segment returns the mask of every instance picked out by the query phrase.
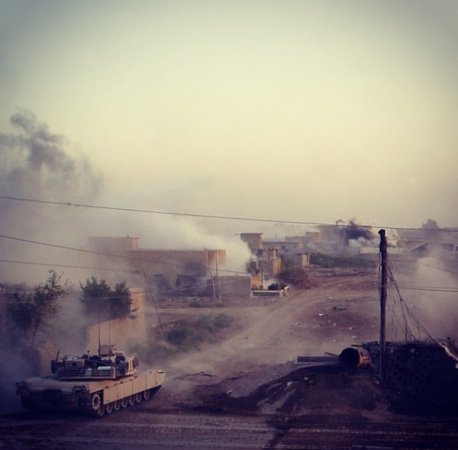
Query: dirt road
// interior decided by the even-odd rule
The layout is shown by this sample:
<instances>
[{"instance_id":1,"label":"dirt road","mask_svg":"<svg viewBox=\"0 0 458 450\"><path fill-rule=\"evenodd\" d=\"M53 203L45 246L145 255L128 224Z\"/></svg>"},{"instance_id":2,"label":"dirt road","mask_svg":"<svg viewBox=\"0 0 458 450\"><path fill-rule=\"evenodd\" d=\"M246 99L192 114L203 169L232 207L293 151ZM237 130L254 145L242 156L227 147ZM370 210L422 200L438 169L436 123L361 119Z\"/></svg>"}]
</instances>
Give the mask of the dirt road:
<instances>
[{"instance_id":1,"label":"dirt road","mask_svg":"<svg viewBox=\"0 0 458 450\"><path fill-rule=\"evenodd\" d=\"M235 308L225 308L223 311L234 316L243 322L243 329L228 337L225 341L212 345L207 345L179 360L170 364L168 370L173 376L204 371L223 378L235 375L239 372L282 363L293 360L299 355L323 355L327 352L338 354L344 348L364 340L376 339L378 335L378 298L376 282L376 273L320 279L318 287L308 290L293 291L288 297L281 297L269 303L254 305L251 301L249 306L239 305ZM181 314L176 309L175 314Z\"/></svg>"},{"instance_id":2,"label":"dirt road","mask_svg":"<svg viewBox=\"0 0 458 450\"><path fill-rule=\"evenodd\" d=\"M241 450L250 449L321 449L350 450L365 449L456 449L458 440L458 423L428 418L412 421L401 420L386 422L362 422L357 418L349 416L326 416L314 415L286 420L264 415L235 415L203 413L192 413L184 411L160 412L140 405L129 411L123 411L100 420L93 420L70 414L54 414L40 415L26 414L0 419L0 448L11 450L80 450L90 448L105 450L135 449L140 450L152 449L173 450L184 449L195 450L224 448Z\"/></svg>"}]
</instances>

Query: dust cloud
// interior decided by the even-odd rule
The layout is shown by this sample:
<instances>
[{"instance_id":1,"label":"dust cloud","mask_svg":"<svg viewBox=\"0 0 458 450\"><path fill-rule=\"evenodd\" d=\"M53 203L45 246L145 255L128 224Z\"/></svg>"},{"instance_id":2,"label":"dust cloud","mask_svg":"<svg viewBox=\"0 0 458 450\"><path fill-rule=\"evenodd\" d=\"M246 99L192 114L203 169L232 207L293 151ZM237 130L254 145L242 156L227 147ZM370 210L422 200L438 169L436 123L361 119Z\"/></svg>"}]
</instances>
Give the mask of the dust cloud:
<instances>
[{"instance_id":1,"label":"dust cloud","mask_svg":"<svg viewBox=\"0 0 458 450\"><path fill-rule=\"evenodd\" d=\"M419 259L416 264L416 269L413 275L412 284L420 289L425 287L429 290L421 290L409 291L408 297L414 311L418 317L431 334L436 338L444 339L448 336L458 341L458 321L456 312L458 307L456 298L458 287L458 281L454 269L455 265L449 263L445 260L436 256L430 255ZM451 289L451 293L446 291Z\"/></svg>"},{"instance_id":2,"label":"dust cloud","mask_svg":"<svg viewBox=\"0 0 458 450\"><path fill-rule=\"evenodd\" d=\"M59 312L53 323L37 336L36 346L46 343L48 348L31 361L27 352L10 350L5 330L0 345L2 360L1 367L3 386L1 394L2 412L11 412L19 407L14 391L14 382L32 375L44 375L40 363L55 356L56 349L72 355L84 353L87 322L78 294L80 282L94 276L112 283L126 281L129 287L145 287L142 277L130 274L127 260L117 259L104 268L97 255L86 251L89 247L88 238L94 236L139 236L141 249L226 249L227 260L219 270L244 271L249 252L245 244L237 237L208 232L194 219L164 215L140 214L108 208L104 209L78 207L74 205L94 205L123 206L122 199L126 200L125 206L132 209L137 205L125 195L117 196L115 187L108 184L106 175L94 167L88 157L76 150L64 136L55 133L31 112L23 110L12 115L10 120L13 131L0 133L0 196L0 221L1 239L0 284L6 287L23 286L29 289L41 283L48 277L50 269L54 269L73 289L71 296L63 301ZM32 199L37 201L32 202L19 200Z\"/></svg>"},{"instance_id":3,"label":"dust cloud","mask_svg":"<svg viewBox=\"0 0 458 450\"><path fill-rule=\"evenodd\" d=\"M1 372L0 381L0 414L11 414L20 411L22 408L15 392L15 383L24 378L37 375L36 362L33 361L32 354L26 355L23 354L19 355L14 349L2 348L1 353L2 362L0 362L0 368Z\"/></svg>"}]
</instances>

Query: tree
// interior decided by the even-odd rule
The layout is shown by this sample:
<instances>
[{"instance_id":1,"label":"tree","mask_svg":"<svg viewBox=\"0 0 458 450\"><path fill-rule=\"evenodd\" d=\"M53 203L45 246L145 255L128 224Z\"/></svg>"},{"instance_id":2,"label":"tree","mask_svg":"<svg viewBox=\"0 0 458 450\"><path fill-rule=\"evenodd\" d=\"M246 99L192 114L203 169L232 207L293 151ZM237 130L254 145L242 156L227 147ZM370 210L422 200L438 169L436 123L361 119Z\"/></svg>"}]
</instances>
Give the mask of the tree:
<instances>
[{"instance_id":1,"label":"tree","mask_svg":"<svg viewBox=\"0 0 458 450\"><path fill-rule=\"evenodd\" d=\"M33 346L38 330L48 323L50 319L56 315L60 307L59 301L70 293L70 289L68 285L68 280L61 284L61 275L58 275L54 270L50 270L48 278L45 283L37 286L32 293L16 292L10 294L7 309L7 314L9 318L16 327L30 336L30 346Z\"/></svg>"},{"instance_id":2,"label":"tree","mask_svg":"<svg viewBox=\"0 0 458 450\"><path fill-rule=\"evenodd\" d=\"M80 284L81 288L81 300L87 310L107 318L125 317L129 314L131 301L130 294L125 282L117 283L113 289L107 284L105 280L98 280L95 276L87 280L85 285Z\"/></svg>"}]
</instances>

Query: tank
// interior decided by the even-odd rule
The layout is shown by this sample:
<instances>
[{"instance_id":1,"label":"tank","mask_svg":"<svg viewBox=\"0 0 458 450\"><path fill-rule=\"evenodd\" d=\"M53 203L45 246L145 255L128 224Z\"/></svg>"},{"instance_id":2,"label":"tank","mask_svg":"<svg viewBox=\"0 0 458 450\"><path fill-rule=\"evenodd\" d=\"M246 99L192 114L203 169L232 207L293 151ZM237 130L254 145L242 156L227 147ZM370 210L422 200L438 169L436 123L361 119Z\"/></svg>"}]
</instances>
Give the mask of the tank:
<instances>
[{"instance_id":1,"label":"tank","mask_svg":"<svg viewBox=\"0 0 458 450\"><path fill-rule=\"evenodd\" d=\"M124 352L114 350L113 346L101 346L97 355L65 356L51 361L51 375L44 377L33 377L16 383L16 392L20 397L22 405L27 409L62 410L73 410L83 412L96 417L100 417L149 399L162 385L165 379L165 371L149 369L144 371L138 371L139 361L135 356L126 356Z\"/></svg>"}]
</instances>

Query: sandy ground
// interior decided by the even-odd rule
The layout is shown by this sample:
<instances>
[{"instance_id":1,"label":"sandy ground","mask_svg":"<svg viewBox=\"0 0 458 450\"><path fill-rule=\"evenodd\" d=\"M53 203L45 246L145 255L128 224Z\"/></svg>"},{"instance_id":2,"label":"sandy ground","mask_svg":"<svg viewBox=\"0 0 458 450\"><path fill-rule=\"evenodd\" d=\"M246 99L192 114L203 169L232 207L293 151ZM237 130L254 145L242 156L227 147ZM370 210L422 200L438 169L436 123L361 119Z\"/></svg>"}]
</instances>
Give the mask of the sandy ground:
<instances>
[{"instance_id":1,"label":"sandy ground","mask_svg":"<svg viewBox=\"0 0 458 450\"><path fill-rule=\"evenodd\" d=\"M235 317L242 329L215 345L207 345L174 364L170 364L169 370L183 371L188 373L204 371L219 376L229 376L264 365L281 364L295 359L299 355L324 355L328 353L339 353L344 348L378 336L378 311L377 274L354 274L350 276L317 279L316 286L308 290L291 291L289 295L271 300L259 299L259 304L254 304L252 298L246 306L239 302L233 307L224 308L224 312Z\"/></svg>"},{"instance_id":2,"label":"sandy ground","mask_svg":"<svg viewBox=\"0 0 458 450\"><path fill-rule=\"evenodd\" d=\"M380 392L373 379L367 372L342 370L341 366L309 367L295 363L297 356L302 355L324 356L328 354L339 354L344 348L369 340L378 340L379 306L377 284L377 273L359 273L342 271L340 276L317 278L312 289L291 291L290 295L271 301L259 300L260 304L250 301L245 304L238 302L228 302L224 311L236 317L239 326L233 335L216 344L208 344L178 360L167 364L167 381L159 395L161 404L166 408L198 408L244 412L258 412L270 414L280 411L299 414L317 412L330 414L337 412L342 414L367 412L387 409Z\"/></svg>"}]
</instances>

